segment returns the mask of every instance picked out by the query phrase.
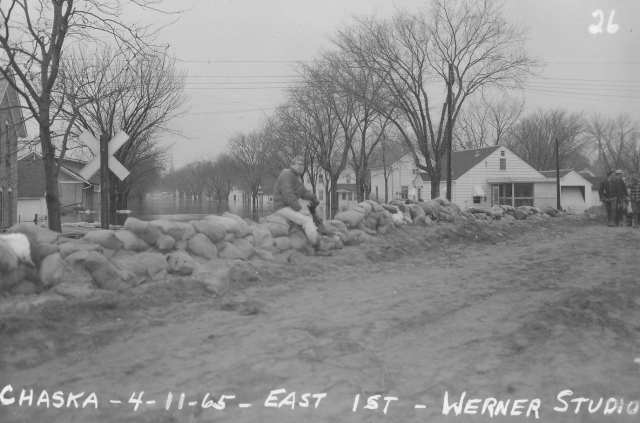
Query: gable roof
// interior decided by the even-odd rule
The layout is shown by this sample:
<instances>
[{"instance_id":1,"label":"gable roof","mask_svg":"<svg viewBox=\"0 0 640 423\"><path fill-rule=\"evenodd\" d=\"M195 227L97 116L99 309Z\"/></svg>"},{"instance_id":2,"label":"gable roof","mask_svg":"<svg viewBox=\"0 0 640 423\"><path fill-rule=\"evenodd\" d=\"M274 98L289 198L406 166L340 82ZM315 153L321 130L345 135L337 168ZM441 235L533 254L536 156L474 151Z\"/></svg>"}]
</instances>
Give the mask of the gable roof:
<instances>
[{"instance_id":1,"label":"gable roof","mask_svg":"<svg viewBox=\"0 0 640 423\"><path fill-rule=\"evenodd\" d=\"M572 172L576 173L580 177L592 184L592 187L597 187L601 179L596 177L587 176L586 174L582 174L572 169L562 169L559 171L560 179L562 179L568 174ZM548 178L552 179L556 179L557 170L548 170L546 171L540 171L539 173Z\"/></svg>"},{"instance_id":2,"label":"gable roof","mask_svg":"<svg viewBox=\"0 0 640 423\"><path fill-rule=\"evenodd\" d=\"M475 149L471 149L454 151L451 153L452 157L452 180L455 180L463 175L487 158L491 154L498 149L507 147L497 145L499 146L494 146ZM447 167L446 162L442 164L441 175L441 181L446 181L447 177ZM431 181L427 172L421 172L420 175L423 181Z\"/></svg>"},{"instance_id":3,"label":"gable roof","mask_svg":"<svg viewBox=\"0 0 640 423\"><path fill-rule=\"evenodd\" d=\"M32 152L18 159L18 194L19 198L38 198L45 196L45 175L42 155L36 152ZM82 169L86 163L82 161L70 159L63 159L63 163L60 170L80 182L91 184L98 184L95 180L96 176L99 181L99 175L95 175L88 181L83 178L75 171L68 168Z\"/></svg>"},{"instance_id":4,"label":"gable roof","mask_svg":"<svg viewBox=\"0 0 640 423\"><path fill-rule=\"evenodd\" d=\"M544 171L539 171L541 174L548 178L556 178L556 170L548 170ZM561 169L559 173L561 179L565 177L568 173L569 173L574 170L572 169Z\"/></svg>"},{"instance_id":5,"label":"gable roof","mask_svg":"<svg viewBox=\"0 0 640 423\"><path fill-rule=\"evenodd\" d=\"M382 157L378 156L369 166L369 168L383 167L386 166L388 167L397 162L412 152L412 151L403 144L396 147L391 147L386 149Z\"/></svg>"},{"instance_id":6,"label":"gable roof","mask_svg":"<svg viewBox=\"0 0 640 423\"><path fill-rule=\"evenodd\" d=\"M592 184L592 189L598 189L599 187L600 182L606 180L606 177L591 176L587 176L583 174L579 173L582 177Z\"/></svg>"},{"instance_id":7,"label":"gable roof","mask_svg":"<svg viewBox=\"0 0 640 423\"><path fill-rule=\"evenodd\" d=\"M19 138L23 138L27 137L26 125L25 125L21 107L18 95L14 88L9 83L9 81L0 75L0 104L6 95L8 100L11 115L16 126L16 133Z\"/></svg>"}]
</instances>

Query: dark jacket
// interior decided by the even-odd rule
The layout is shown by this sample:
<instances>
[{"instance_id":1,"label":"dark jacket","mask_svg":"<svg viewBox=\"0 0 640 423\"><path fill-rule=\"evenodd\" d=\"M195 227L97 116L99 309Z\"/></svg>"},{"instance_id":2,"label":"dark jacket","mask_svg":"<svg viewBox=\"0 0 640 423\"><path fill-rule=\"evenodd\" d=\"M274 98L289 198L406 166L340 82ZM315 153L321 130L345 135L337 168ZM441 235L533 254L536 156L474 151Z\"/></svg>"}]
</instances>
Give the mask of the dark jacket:
<instances>
[{"instance_id":1,"label":"dark jacket","mask_svg":"<svg viewBox=\"0 0 640 423\"><path fill-rule=\"evenodd\" d=\"M316 196L304 187L299 175L291 169L286 169L281 172L276 181L274 188L274 208L277 210L286 207L290 207L294 210L297 211L301 210L301 206L299 203L298 199L313 200Z\"/></svg>"},{"instance_id":2,"label":"dark jacket","mask_svg":"<svg viewBox=\"0 0 640 423\"><path fill-rule=\"evenodd\" d=\"M611 181L607 180L604 180L600 182L598 191L601 202L602 201L608 200L612 198L611 193Z\"/></svg>"},{"instance_id":3,"label":"dark jacket","mask_svg":"<svg viewBox=\"0 0 640 423\"><path fill-rule=\"evenodd\" d=\"M627 196L627 187L622 179L613 179L609 181L606 180L601 182L599 188L599 195L602 200L609 200L614 198L623 199Z\"/></svg>"}]
</instances>

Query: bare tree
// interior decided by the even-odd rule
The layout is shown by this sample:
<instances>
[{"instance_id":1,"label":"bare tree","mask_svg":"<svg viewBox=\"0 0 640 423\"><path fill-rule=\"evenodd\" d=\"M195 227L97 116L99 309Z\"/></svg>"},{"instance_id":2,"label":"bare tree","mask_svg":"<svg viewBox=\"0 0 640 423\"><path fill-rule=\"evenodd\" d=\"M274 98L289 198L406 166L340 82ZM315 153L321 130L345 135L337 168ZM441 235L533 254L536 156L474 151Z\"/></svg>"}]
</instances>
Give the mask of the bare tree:
<instances>
[{"instance_id":1,"label":"bare tree","mask_svg":"<svg viewBox=\"0 0 640 423\"><path fill-rule=\"evenodd\" d=\"M505 136L519 118L524 107L524 99L514 99L504 95L492 99L483 94L479 97L469 99L459 113L453 133L454 149L482 148L501 144Z\"/></svg>"},{"instance_id":2,"label":"bare tree","mask_svg":"<svg viewBox=\"0 0 640 423\"><path fill-rule=\"evenodd\" d=\"M508 23L503 15L502 6L493 0L474 1L470 0L434 0L428 14L413 15L399 10L391 20L377 20L373 18L359 18L355 27L339 31L333 40L334 44L351 58L354 67L366 67L376 72L387 88L366 101L387 117L398 130L411 152L417 167L429 173L432 182L431 197L438 197L443 159L447 150L445 139L447 103L441 94L446 83L452 83L452 118L454 126L460 109L468 97L484 87L509 88L518 87L538 64L523 51L526 30ZM440 88L428 89L428 85L440 81ZM449 64L453 70L453 80L449 76ZM418 154L424 157L424 165Z\"/></svg>"},{"instance_id":3,"label":"bare tree","mask_svg":"<svg viewBox=\"0 0 640 423\"><path fill-rule=\"evenodd\" d=\"M222 153L214 159L207 162L203 177L205 185L216 195L217 201L221 203L228 201L228 197L234 186L239 185L239 178L235 171L238 167L228 153Z\"/></svg>"},{"instance_id":4,"label":"bare tree","mask_svg":"<svg viewBox=\"0 0 640 423\"><path fill-rule=\"evenodd\" d=\"M106 48L92 54L89 60L85 54L70 56L73 60L65 61L61 80L75 86L74 95L67 103L70 107L61 106L60 118L75 126L76 130L87 129L97 137L101 134L112 136L122 129L129 135L129 140L113 155L132 173L123 181L110 173L110 198L112 217L115 222L115 210L127 208L127 198L136 179L144 176L147 172L158 173L163 169L168 147L158 145L159 135L163 133L177 133L170 125L171 120L183 113L187 98L184 92L184 73L177 70L173 59L157 54L137 54L130 58Z\"/></svg>"},{"instance_id":5,"label":"bare tree","mask_svg":"<svg viewBox=\"0 0 640 423\"><path fill-rule=\"evenodd\" d=\"M250 192L252 199L252 211L257 211L257 206L258 194L264 177L270 173L269 159L272 154L272 146L261 131L254 131L247 134L241 133L235 135L230 138L228 147L228 151L234 162L237 167L237 172L240 181L244 189Z\"/></svg>"},{"instance_id":6,"label":"bare tree","mask_svg":"<svg viewBox=\"0 0 640 423\"><path fill-rule=\"evenodd\" d=\"M104 34L116 41L120 48L140 52L151 47L154 33L149 25L125 23L122 19L124 4L130 4L144 11L158 11L158 0L36 0L3 0L0 6L0 53L3 57L0 63L0 73L16 90L25 104L24 109L38 122L39 136L46 177L46 197L50 228L61 232L58 174L51 134L51 128L57 112L52 104L52 93L59 75L60 63L67 44L75 40L93 40L100 43Z\"/></svg>"},{"instance_id":7,"label":"bare tree","mask_svg":"<svg viewBox=\"0 0 640 423\"><path fill-rule=\"evenodd\" d=\"M536 112L523 118L519 123L514 126L504 144L508 148L537 170L547 170L556 168L556 139L558 139L559 161L561 168L565 166L573 154L582 152L590 146L588 138L584 136L584 125L582 113L570 113L562 109L544 111L539 108Z\"/></svg>"},{"instance_id":8,"label":"bare tree","mask_svg":"<svg viewBox=\"0 0 640 423\"><path fill-rule=\"evenodd\" d=\"M327 197L327 211L331 217L338 213L338 204L337 181L346 167L352 143L362 125L361 104L351 91L344 91L341 81L342 66L335 59L310 65L300 64L300 70L301 82L289 91L291 102L296 111L292 115L300 128L309 135L310 144L309 149L317 159L319 168L325 172Z\"/></svg>"},{"instance_id":9,"label":"bare tree","mask_svg":"<svg viewBox=\"0 0 640 423\"><path fill-rule=\"evenodd\" d=\"M392 130L390 130L383 133L379 143L373 153L371 159L378 164L376 174L371 174L372 178L379 175L382 175L384 182L384 202L388 204L389 200L388 196L389 190L389 180L394 170L398 170L393 165L402 155L404 143L397 132ZM380 202L380 197L376 199Z\"/></svg>"},{"instance_id":10,"label":"bare tree","mask_svg":"<svg viewBox=\"0 0 640 423\"><path fill-rule=\"evenodd\" d=\"M586 132L587 136L596 146L598 153L598 161L604 165L604 171L609 170L626 169L627 171L638 170L639 160L638 154L640 139L640 125L638 121L633 119L627 114L621 114L612 119L596 113L591 116L586 125Z\"/></svg>"}]
</instances>

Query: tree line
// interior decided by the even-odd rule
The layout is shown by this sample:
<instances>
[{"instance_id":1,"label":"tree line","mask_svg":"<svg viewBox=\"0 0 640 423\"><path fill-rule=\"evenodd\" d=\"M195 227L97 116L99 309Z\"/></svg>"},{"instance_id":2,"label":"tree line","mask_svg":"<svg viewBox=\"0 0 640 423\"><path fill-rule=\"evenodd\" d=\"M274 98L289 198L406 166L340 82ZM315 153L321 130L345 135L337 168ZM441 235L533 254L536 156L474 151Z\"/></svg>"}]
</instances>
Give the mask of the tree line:
<instances>
[{"instance_id":1,"label":"tree line","mask_svg":"<svg viewBox=\"0 0 640 423\"><path fill-rule=\"evenodd\" d=\"M274 177L297 155L306 156L305 178L316 192L321 177L329 216L336 214L338 206L337 183L347 167L353 169L358 201L369 197L371 190L368 174L373 162L387 167L388 152L402 148L413 158L417 168L431 177L431 198L437 197L451 139L451 150L504 144L539 171L555 168L555 139L558 139L561 167L589 167L595 154L598 169L638 169L638 121L626 114L616 117L540 109L523 116L524 100L509 96L542 70L543 63L525 52L526 30L505 20L502 5L494 0L433 0L420 11L399 10L390 17L360 16L330 36L330 47L318 53L313 61L295 65L296 81L286 91L286 100L253 131L232 135L225 151L218 156L194 162L176 171L165 172L168 149L157 143L164 132L178 133L169 123L185 110L184 75L166 53L166 46L155 46L152 27L124 25L121 15L123 0L104 3L93 0L40 0L39 17L30 16L25 0L10 0L8 8L1 7L0 51L10 59L0 69L25 101L24 111L39 124L39 136L34 140L42 152L47 180L47 202L51 229L60 230L57 177L64 154L82 154L86 147L76 141L81 130L112 135L124 128L131 140L115 155L133 174L123 182L111 175L111 210L126 208L129 196L141 198L161 180L164 188L190 196L226 199L234 187L249 193L255 206L265 178ZM157 11L157 0L136 0L136 6Z\"/></svg>"},{"instance_id":2,"label":"tree line","mask_svg":"<svg viewBox=\"0 0 640 423\"><path fill-rule=\"evenodd\" d=\"M638 122L627 115L608 117L555 109L539 109L523 116L525 100L508 94L518 91L530 76L537 75L543 64L526 53L524 46L526 31L506 21L500 4L492 0L474 1L433 0L423 12L399 11L389 18L360 17L346 27L338 30L330 37L331 47L319 53L313 61L296 65L297 82L289 87L285 101L253 131L232 136L224 155L235 163L236 186L250 193L255 202L262 181L268 175L276 176L296 154L306 156L305 180L310 182L315 192L321 175L330 216L337 212L337 181L348 166L354 171L358 200L367 199L371 191L368 175L373 162L388 170L387 152L401 147L412 155L417 168L429 174L431 182L431 197L437 197L448 151L447 138L450 130L453 149L481 148L500 144L507 146L537 170L555 169L555 140L558 139L560 167L581 168L592 166L599 172L605 169L637 169ZM194 175L195 169L215 168L214 162L188 165ZM449 130L447 119L450 113L452 124ZM452 100L447 101L449 86Z\"/></svg>"}]
</instances>

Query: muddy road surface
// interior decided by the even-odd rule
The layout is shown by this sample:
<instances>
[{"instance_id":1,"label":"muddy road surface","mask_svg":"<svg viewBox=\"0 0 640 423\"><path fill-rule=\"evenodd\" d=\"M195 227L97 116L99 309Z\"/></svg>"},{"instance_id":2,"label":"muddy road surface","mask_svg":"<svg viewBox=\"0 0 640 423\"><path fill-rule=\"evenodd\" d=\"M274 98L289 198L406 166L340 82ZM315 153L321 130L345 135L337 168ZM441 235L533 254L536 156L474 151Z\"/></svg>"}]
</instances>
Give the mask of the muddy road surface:
<instances>
[{"instance_id":1,"label":"muddy road surface","mask_svg":"<svg viewBox=\"0 0 640 423\"><path fill-rule=\"evenodd\" d=\"M0 421L5 422L453 422L516 421L573 422L640 421L640 229L610 228L575 218L540 222L415 232L406 227L377 244L346 248L333 257L307 257L294 265L271 267L258 263L244 266L245 282L217 300L200 293L181 293L176 300L114 306L105 310L80 309L44 314L47 326L40 320L2 322L0 385L6 405L0 406Z\"/></svg>"}]
</instances>

